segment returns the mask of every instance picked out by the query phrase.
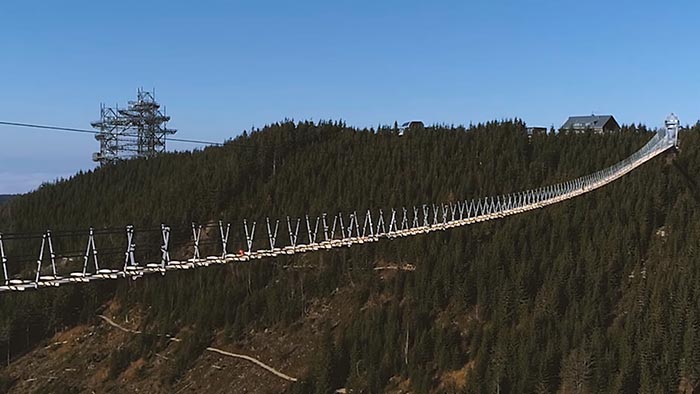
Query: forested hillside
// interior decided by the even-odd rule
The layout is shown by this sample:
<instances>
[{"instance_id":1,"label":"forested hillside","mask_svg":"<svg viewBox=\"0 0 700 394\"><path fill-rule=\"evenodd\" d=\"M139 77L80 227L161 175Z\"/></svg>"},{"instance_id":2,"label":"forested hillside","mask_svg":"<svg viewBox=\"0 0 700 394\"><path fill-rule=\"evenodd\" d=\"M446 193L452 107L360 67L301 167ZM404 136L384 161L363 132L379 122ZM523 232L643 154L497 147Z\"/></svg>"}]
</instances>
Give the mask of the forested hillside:
<instances>
[{"instance_id":1,"label":"forested hillside","mask_svg":"<svg viewBox=\"0 0 700 394\"><path fill-rule=\"evenodd\" d=\"M141 311L140 331L167 332L186 337L164 369L149 367L168 344L157 340L135 340L124 349L110 349L110 376L115 379L138 360L147 376L159 376L155 391L170 392L211 342L242 346L256 331L269 330L291 336L312 319L315 327L305 340L314 349L300 367L302 381L284 387L290 392L326 393L342 387L373 393L399 389L417 392L674 392L700 384L699 269L695 260L700 241L698 127L683 132L680 154L666 154L603 189L542 210L444 232L342 250L178 273L131 282L95 284L0 296L0 353L16 358L60 331L78 324L97 324L95 316L107 303L121 318ZM357 130L340 122L276 124L229 141L225 146L108 166L42 188L0 206L0 230L14 232L168 223L174 226L220 219L240 224L242 219L394 207L514 192L583 175L618 161L642 146L652 135L642 127L626 127L614 134L558 134L527 136L522 121L506 121L464 128L432 127L399 136L393 129ZM343 312L332 318L316 311L343 293ZM416 269L380 276L375 266L410 262ZM4 372L4 384L17 390L17 371L10 365ZM73 381L72 390L89 390ZM51 389L40 382L33 389Z\"/></svg>"},{"instance_id":2,"label":"forested hillside","mask_svg":"<svg viewBox=\"0 0 700 394\"><path fill-rule=\"evenodd\" d=\"M0 205L9 201L10 200L16 196L14 195L0 195Z\"/></svg>"}]
</instances>

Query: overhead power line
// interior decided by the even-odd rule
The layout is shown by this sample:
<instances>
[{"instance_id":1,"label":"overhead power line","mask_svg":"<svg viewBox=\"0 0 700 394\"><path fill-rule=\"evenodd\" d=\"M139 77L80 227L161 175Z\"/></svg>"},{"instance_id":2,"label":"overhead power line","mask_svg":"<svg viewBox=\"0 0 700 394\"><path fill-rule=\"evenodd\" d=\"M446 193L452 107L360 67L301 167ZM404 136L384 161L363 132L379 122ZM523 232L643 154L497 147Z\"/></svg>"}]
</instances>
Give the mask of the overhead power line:
<instances>
[{"instance_id":1,"label":"overhead power line","mask_svg":"<svg viewBox=\"0 0 700 394\"><path fill-rule=\"evenodd\" d=\"M65 132L82 133L95 135L100 133L98 131L85 129L73 128L56 126L46 125L41 125L28 123L18 122L0 121L0 125L9 126L30 128ZM222 146L223 143L199 140L176 138L168 138L167 141L213 146Z\"/></svg>"}]
</instances>

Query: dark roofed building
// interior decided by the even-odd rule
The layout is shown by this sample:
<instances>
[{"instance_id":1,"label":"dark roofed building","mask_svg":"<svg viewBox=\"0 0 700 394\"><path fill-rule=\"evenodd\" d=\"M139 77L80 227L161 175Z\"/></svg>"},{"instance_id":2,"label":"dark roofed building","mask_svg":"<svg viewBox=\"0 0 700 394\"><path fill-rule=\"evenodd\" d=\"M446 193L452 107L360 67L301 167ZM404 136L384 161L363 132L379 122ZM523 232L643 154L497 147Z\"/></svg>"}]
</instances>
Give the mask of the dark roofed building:
<instances>
[{"instance_id":1,"label":"dark roofed building","mask_svg":"<svg viewBox=\"0 0 700 394\"><path fill-rule=\"evenodd\" d=\"M421 121L410 121L402 124L399 128L399 135L403 135L405 131L410 131L421 130L425 127L423 122Z\"/></svg>"},{"instance_id":2,"label":"dark roofed building","mask_svg":"<svg viewBox=\"0 0 700 394\"><path fill-rule=\"evenodd\" d=\"M589 116L572 116L561 126L560 130L572 130L577 132L581 132L589 130L597 132L604 132L620 130L620 126L612 115L591 115Z\"/></svg>"},{"instance_id":3,"label":"dark roofed building","mask_svg":"<svg viewBox=\"0 0 700 394\"><path fill-rule=\"evenodd\" d=\"M527 126L526 131L528 136L536 135L545 134L547 133L547 129L546 127L532 126Z\"/></svg>"}]
</instances>

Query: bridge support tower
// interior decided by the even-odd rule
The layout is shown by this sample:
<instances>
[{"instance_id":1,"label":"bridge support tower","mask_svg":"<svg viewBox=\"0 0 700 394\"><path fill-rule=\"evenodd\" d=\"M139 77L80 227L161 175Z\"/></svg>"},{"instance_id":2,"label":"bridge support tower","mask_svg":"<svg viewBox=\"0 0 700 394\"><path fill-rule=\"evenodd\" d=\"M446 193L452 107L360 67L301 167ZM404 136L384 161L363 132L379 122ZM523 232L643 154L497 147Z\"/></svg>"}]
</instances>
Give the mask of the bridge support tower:
<instances>
[{"instance_id":1,"label":"bridge support tower","mask_svg":"<svg viewBox=\"0 0 700 394\"><path fill-rule=\"evenodd\" d=\"M674 147L678 148L678 134L680 126L680 120L675 114L671 113L666 119L665 122L666 134L666 138L671 142L673 142Z\"/></svg>"}]
</instances>

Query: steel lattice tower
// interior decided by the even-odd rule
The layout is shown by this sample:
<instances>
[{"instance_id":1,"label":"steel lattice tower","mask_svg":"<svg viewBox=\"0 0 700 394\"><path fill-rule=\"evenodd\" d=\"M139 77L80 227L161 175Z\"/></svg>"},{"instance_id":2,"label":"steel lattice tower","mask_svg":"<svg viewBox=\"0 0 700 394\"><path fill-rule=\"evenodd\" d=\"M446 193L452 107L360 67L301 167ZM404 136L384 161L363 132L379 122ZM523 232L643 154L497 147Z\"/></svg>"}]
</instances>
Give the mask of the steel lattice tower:
<instances>
[{"instance_id":1,"label":"steel lattice tower","mask_svg":"<svg viewBox=\"0 0 700 394\"><path fill-rule=\"evenodd\" d=\"M166 150L166 136L175 134L176 130L167 128L166 124L170 119L160 108L159 104L155 100L155 92L147 92L139 88L136 101L129 101L127 109L110 108L102 104L100 110L100 120L90 124L100 132L94 137L100 142L100 151L93 154L93 160L103 165L113 163L124 159L141 157L150 158Z\"/></svg>"}]
</instances>

